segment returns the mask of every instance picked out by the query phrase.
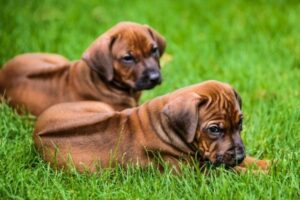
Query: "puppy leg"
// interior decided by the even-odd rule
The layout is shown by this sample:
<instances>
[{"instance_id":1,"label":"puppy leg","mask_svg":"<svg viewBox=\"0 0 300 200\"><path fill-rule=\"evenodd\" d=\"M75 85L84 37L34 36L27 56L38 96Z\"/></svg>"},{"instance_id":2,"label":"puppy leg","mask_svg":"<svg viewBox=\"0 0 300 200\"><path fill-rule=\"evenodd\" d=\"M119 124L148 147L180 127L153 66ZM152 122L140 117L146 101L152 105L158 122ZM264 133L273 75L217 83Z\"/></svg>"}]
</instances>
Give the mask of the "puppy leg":
<instances>
[{"instance_id":1,"label":"puppy leg","mask_svg":"<svg viewBox=\"0 0 300 200\"><path fill-rule=\"evenodd\" d=\"M257 169L253 171L256 173L260 172L267 173L270 167L270 161L266 160L260 160L256 158L248 156L247 155L243 162L239 165L233 168L237 172L246 172L247 170L247 168L254 167Z\"/></svg>"},{"instance_id":2,"label":"puppy leg","mask_svg":"<svg viewBox=\"0 0 300 200\"><path fill-rule=\"evenodd\" d=\"M254 165L258 167L259 169L264 170L268 170L270 166L270 161L266 160L260 160L256 158L248 156L246 156L245 160L239 165L242 167L246 167L246 168Z\"/></svg>"}]
</instances>

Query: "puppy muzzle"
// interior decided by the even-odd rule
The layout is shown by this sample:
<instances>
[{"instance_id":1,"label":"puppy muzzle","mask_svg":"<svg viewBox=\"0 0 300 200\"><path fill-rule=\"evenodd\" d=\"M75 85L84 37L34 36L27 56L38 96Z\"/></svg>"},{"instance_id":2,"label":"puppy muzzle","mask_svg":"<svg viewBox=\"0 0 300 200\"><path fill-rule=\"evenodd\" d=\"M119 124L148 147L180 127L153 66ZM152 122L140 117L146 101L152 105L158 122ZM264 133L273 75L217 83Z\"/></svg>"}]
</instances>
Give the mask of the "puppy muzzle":
<instances>
[{"instance_id":1,"label":"puppy muzzle","mask_svg":"<svg viewBox=\"0 0 300 200\"><path fill-rule=\"evenodd\" d=\"M221 154L216 154L215 162L213 164L218 166L223 164L224 165L228 167L233 167L242 163L245 158L245 154L244 147L238 146L240 147L234 147L230 149L225 153L223 155Z\"/></svg>"},{"instance_id":2,"label":"puppy muzzle","mask_svg":"<svg viewBox=\"0 0 300 200\"><path fill-rule=\"evenodd\" d=\"M159 84L161 84L162 80L160 71L156 70L148 70L144 72L141 78L136 81L136 89L139 90L150 89L154 87Z\"/></svg>"}]
</instances>

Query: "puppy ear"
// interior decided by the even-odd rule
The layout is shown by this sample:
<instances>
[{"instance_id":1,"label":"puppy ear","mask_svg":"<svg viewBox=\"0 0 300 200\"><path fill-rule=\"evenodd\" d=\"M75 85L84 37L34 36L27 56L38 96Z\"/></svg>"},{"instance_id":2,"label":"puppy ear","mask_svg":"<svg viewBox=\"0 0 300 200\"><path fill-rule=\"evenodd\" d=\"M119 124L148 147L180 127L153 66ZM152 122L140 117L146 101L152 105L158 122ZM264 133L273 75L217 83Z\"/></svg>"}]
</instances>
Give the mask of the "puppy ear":
<instances>
[{"instance_id":1,"label":"puppy ear","mask_svg":"<svg viewBox=\"0 0 300 200\"><path fill-rule=\"evenodd\" d=\"M88 65L90 67L98 73L108 81L111 81L113 78L113 67L112 54L111 52L112 46L115 40L115 38L111 36L103 35L94 42L84 53L82 57L82 58Z\"/></svg>"},{"instance_id":2,"label":"puppy ear","mask_svg":"<svg viewBox=\"0 0 300 200\"><path fill-rule=\"evenodd\" d=\"M166 42L164 38L165 37L163 37L156 31L147 25L144 25L147 29L151 36L156 42L157 43L160 57L162 56L165 51L166 46Z\"/></svg>"},{"instance_id":3,"label":"puppy ear","mask_svg":"<svg viewBox=\"0 0 300 200\"><path fill-rule=\"evenodd\" d=\"M173 100L169 103L165 105L162 112L164 117L166 117L168 123L174 131L175 132L182 138L187 142L190 143L194 140L199 121L199 106L204 103L206 98L202 97L201 97L195 93L194 93L189 96L182 96L177 98Z\"/></svg>"},{"instance_id":4,"label":"puppy ear","mask_svg":"<svg viewBox=\"0 0 300 200\"><path fill-rule=\"evenodd\" d=\"M238 102L240 107L241 110L242 108L242 100L240 96L234 88L233 91Z\"/></svg>"}]
</instances>

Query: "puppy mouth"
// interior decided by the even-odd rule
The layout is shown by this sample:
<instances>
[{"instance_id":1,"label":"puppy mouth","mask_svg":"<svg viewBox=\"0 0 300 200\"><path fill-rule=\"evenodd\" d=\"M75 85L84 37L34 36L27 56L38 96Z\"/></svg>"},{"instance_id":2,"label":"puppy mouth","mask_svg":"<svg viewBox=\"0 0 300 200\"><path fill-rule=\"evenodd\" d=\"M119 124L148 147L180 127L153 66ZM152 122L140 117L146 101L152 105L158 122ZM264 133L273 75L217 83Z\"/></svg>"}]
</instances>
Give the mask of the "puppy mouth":
<instances>
[{"instance_id":1,"label":"puppy mouth","mask_svg":"<svg viewBox=\"0 0 300 200\"><path fill-rule=\"evenodd\" d=\"M226 154L222 155L216 155L216 157L212 162L210 159L210 163L214 166L216 167L224 165L226 168L231 168L236 166L242 163L245 157L245 155L243 154L236 155L232 154Z\"/></svg>"},{"instance_id":2,"label":"puppy mouth","mask_svg":"<svg viewBox=\"0 0 300 200\"><path fill-rule=\"evenodd\" d=\"M162 82L158 83L153 83L140 85L136 85L136 90L148 90L153 88L161 83Z\"/></svg>"},{"instance_id":3,"label":"puppy mouth","mask_svg":"<svg viewBox=\"0 0 300 200\"><path fill-rule=\"evenodd\" d=\"M160 74L157 78L153 79L151 79L147 77L145 78L143 77L136 82L135 87L136 90L146 90L154 88L156 86L161 84L162 80Z\"/></svg>"}]
</instances>

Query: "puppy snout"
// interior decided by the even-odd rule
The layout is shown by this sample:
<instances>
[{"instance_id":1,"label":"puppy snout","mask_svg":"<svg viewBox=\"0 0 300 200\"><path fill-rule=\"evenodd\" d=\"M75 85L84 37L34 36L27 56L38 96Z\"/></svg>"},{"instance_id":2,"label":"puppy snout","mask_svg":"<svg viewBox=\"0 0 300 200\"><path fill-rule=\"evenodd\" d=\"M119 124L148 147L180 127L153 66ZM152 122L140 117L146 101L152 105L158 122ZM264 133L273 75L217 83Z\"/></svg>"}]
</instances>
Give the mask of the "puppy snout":
<instances>
[{"instance_id":1,"label":"puppy snout","mask_svg":"<svg viewBox=\"0 0 300 200\"><path fill-rule=\"evenodd\" d=\"M223 163L223 156L219 154L216 155L216 160L215 164L218 165L222 163Z\"/></svg>"},{"instance_id":2,"label":"puppy snout","mask_svg":"<svg viewBox=\"0 0 300 200\"><path fill-rule=\"evenodd\" d=\"M234 149L235 159L236 164L240 164L245 158L245 152L243 147L237 147Z\"/></svg>"},{"instance_id":3,"label":"puppy snout","mask_svg":"<svg viewBox=\"0 0 300 200\"><path fill-rule=\"evenodd\" d=\"M148 77L150 81L157 83L161 82L161 76L159 71L149 71L148 73Z\"/></svg>"},{"instance_id":4,"label":"puppy snout","mask_svg":"<svg viewBox=\"0 0 300 200\"><path fill-rule=\"evenodd\" d=\"M141 77L137 80L136 84L136 88L137 90L146 89L150 89L157 85L161 83L162 80L161 77L160 71L156 70L146 70L148 71L144 71Z\"/></svg>"},{"instance_id":5,"label":"puppy snout","mask_svg":"<svg viewBox=\"0 0 300 200\"><path fill-rule=\"evenodd\" d=\"M152 80L156 80L160 78L160 74L157 72L150 72L149 75L149 79Z\"/></svg>"},{"instance_id":6,"label":"puppy snout","mask_svg":"<svg viewBox=\"0 0 300 200\"><path fill-rule=\"evenodd\" d=\"M242 163L245 158L245 155L243 154L237 154L235 157L235 162L237 165L241 163Z\"/></svg>"},{"instance_id":7,"label":"puppy snout","mask_svg":"<svg viewBox=\"0 0 300 200\"><path fill-rule=\"evenodd\" d=\"M231 167L238 165L243 162L243 161L245 158L245 154L244 147L242 146L233 146L233 147L227 150L226 153L222 154L217 154L215 158L215 164L219 165L220 164L224 164Z\"/></svg>"}]
</instances>

